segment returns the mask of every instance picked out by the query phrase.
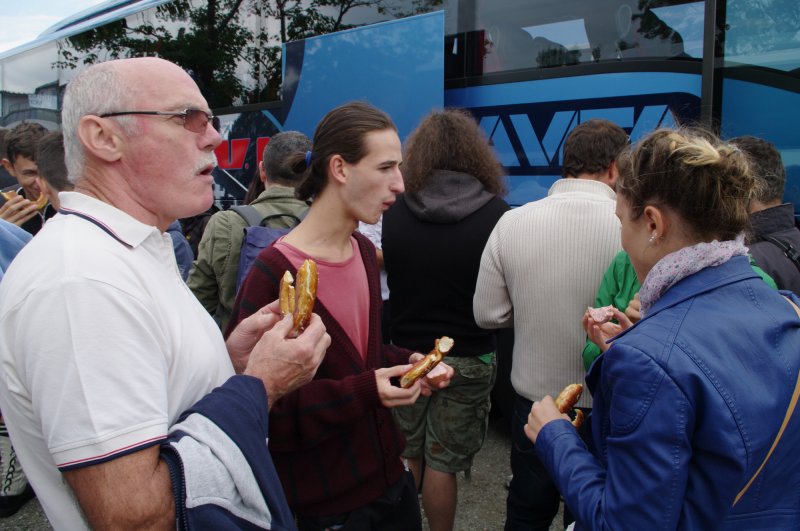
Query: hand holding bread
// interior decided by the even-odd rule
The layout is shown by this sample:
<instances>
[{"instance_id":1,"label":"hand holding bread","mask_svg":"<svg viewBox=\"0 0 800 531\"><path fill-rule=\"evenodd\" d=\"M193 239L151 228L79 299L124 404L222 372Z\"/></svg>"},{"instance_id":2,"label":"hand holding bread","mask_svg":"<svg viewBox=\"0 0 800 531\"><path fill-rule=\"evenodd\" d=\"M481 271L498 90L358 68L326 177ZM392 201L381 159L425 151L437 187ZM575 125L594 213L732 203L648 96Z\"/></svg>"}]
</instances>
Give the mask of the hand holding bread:
<instances>
[{"instance_id":1,"label":"hand holding bread","mask_svg":"<svg viewBox=\"0 0 800 531\"><path fill-rule=\"evenodd\" d=\"M421 360L416 363L407 373L403 375L400 381L401 387L405 389L410 388L416 381L425 376L438 365L451 350L454 345L454 340L446 335L441 338L435 340L435 348Z\"/></svg>"},{"instance_id":2,"label":"hand holding bread","mask_svg":"<svg viewBox=\"0 0 800 531\"><path fill-rule=\"evenodd\" d=\"M296 334L305 329L311 318L316 296L318 276L316 264L313 260L306 259L297 271L296 283L290 272L286 271L280 282L280 306L282 315L293 315L293 332Z\"/></svg>"},{"instance_id":3,"label":"hand holding bread","mask_svg":"<svg viewBox=\"0 0 800 531\"><path fill-rule=\"evenodd\" d=\"M581 410L575 410L575 419L570 419L568 414L579 400L583 390L583 384L570 384L565 387L555 399L548 395L538 401L533 402L527 422L523 428L528 439L535 444L540 432L546 424L556 420L568 420L576 429L582 424L584 417Z\"/></svg>"}]
</instances>

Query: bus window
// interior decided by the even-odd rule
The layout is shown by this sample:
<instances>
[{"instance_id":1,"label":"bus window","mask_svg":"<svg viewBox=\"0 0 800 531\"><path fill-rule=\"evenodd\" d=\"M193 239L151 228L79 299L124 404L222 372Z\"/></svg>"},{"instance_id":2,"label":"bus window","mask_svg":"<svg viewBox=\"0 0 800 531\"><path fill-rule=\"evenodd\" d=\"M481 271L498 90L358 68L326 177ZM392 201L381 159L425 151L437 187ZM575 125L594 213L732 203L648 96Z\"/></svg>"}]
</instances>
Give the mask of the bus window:
<instances>
[{"instance_id":1,"label":"bus window","mask_svg":"<svg viewBox=\"0 0 800 531\"><path fill-rule=\"evenodd\" d=\"M795 0L786 0L768 4L769 8L762 4L748 0L729 0L727 4L725 43L725 55L726 67L736 63L754 65L788 72L800 70L800 60L798 34L798 25L800 21L800 4Z\"/></svg>"},{"instance_id":2,"label":"bus window","mask_svg":"<svg viewBox=\"0 0 800 531\"><path fill-rule=\"evenodd\" d=\"M797 133L797 125L800 121L800 45L797 30L800 19L800 4L795 0L780 0L766 4L749 0L727 0L721 74L722 82L720 113L721 133L727 138L743 135L754 135L772 142L780 151L786 171L785 201L794 203L796 216L800 219L800 137Z\"/></svg>"},{"instance_id":3,"label":"bus window","mask_svg":"<svg viewBox=\"0 0 800 531\"><path fill-rule=\"evenodd\" d=\"M442 9L441 2L434 0L394 0L359 2L330 2L280 9L267 2L223 2L216 0L172 0L123 16L118 11L101 15L79 30L70 32L69 26L54 29L68 32L63 38L50 37L42 46L0 60L4 74L0 91L33 94L40 86L59 81L61 86L86 65L117 58L153 55L175 62L191 73L212 108L216 109L279 101L282 85L282 47L284 43L329 33ZM27 72L34 72L40 77L36 81L25 79L25 89L13 88ZM4 110L2 116L5 123L13 121Z\"/></svg>"},{"instance_id":4,"label":"bus window","mask_svg":"<svg viewBox=\"0 0 800 531\"><path fill-rule=\"evenodd\" d=\"M1 116L0 125L9 126L21 121L35 121L44 125L49 129L58 129L60 122L60 101L59 97L60 79L60 72L50 68L57 58L57 52L55 42L47 45L29 50L0 62L0 78L2 82Z\"/></svg>"},{"instance_id":5,"label":"bus window","mask_svg":"<svg viewBox=\"0 0 800 531\"><path fill-rule=\"evenodd\" d=\"M526 0L479 0L475 2L454 2L459 10L457 32L469 40L471 35L484 45L471 46L473 57L467 58L467 76L534 68L548 68L609 60L634 59L702 58L704 2L679 0L601 0L590 2L574 0L543 0L533 3Z\"/></svg>"}]
</instances>

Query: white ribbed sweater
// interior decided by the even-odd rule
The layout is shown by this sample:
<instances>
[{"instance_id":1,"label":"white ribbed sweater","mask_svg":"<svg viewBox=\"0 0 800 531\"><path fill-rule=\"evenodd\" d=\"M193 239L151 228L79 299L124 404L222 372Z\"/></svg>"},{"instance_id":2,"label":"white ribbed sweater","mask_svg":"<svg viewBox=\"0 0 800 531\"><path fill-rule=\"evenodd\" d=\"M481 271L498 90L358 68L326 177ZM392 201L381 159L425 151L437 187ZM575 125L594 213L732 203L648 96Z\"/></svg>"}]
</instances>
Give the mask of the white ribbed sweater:
<instances>
[{"instance_id":1,"label":"white ribbed sweater","mask_svg":"<svg viewBox=\"0 0 800 531\"><path fill-rule=\"evenodd\" d=\"M615 215L615 195L612 189L599 181L571 178L558 180L550 189L547 197L507 212L496 225L484 250L473 303L476 322L484 328L515 327L515 336L511 381L516 392L531 400L538 400L548 394L555 396L566 384L583 382L585 374L580 354L586 341L581 319L587 307L592 305L603 274L620 248L620 222ZM586 392L578 405L591 406L591 399Z\"/></svg>"}]
</instances>

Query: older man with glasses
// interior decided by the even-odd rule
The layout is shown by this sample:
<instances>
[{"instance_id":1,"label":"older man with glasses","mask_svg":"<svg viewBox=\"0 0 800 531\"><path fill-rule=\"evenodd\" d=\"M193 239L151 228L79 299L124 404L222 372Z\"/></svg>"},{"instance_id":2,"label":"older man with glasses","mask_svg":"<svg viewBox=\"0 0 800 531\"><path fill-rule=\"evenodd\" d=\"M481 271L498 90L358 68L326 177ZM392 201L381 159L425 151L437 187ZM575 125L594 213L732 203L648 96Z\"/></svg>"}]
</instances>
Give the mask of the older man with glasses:
<instances>
[{"instance_id":1,"label":"older man with glasses","mask_svg":"<svg viewBox=\"0 0 800 531\"><path fill-rule=\"evenodd\" d=\"M0 403L19 456L53 527L57 529L114 528L185 528L256 527L291 530L293 523L266 446L269 404L312 378L330 341L318 316L298 338L290 338L291 320L281 320L276 303L265 307L243 322L225 343L215 323L180 279L167 228L173 220L206 211L212 201L213 150L222 140L210 123L212 116L195 82L177 65L155 58L136 58L97 64L80 73L67 87L62 117L67 167L76 191L61 194L62 210L19 255L0 285Z\"/></svg>"}]
</instances>

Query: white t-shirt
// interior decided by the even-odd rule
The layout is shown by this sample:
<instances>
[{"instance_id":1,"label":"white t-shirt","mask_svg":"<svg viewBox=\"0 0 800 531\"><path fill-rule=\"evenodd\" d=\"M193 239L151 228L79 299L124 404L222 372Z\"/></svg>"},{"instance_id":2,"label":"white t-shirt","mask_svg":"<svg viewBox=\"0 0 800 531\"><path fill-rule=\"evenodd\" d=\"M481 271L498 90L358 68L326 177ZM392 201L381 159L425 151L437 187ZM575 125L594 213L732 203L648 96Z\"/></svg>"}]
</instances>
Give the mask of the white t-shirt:
<instances>
[{"instance_id":1,"label":"white t-shirt","mask_svg":"<svg viewBox=\"0 0 800 531\"><path fill-rule=\"evenodd\" d=\"M0 405L22 465L55 529L81 529L87 524L59 470L91 465L143 449L163 439L180 414L234 374L222 336L214 322L181 279L170 236L101 201L79 193L61 193L62 209L72 215L59 214L49 222L13 262L0 286Z\"/></svg>"},{"instance_id":2,"label":"white t-shirt","mask_svg":"<svg viewBox=\"0 0 800 531\"><path fill-rule=\"evenodd\" d=\"M363 222L359 222L358 231L369 239L375 246L377 250L382 250L382 215L376 224L368 224ZM381 293L383 301L388 301L389 297L389 291L387 279L387 274L385 268L381 266L380 271Z\"/></svg>"}]
</instances>

